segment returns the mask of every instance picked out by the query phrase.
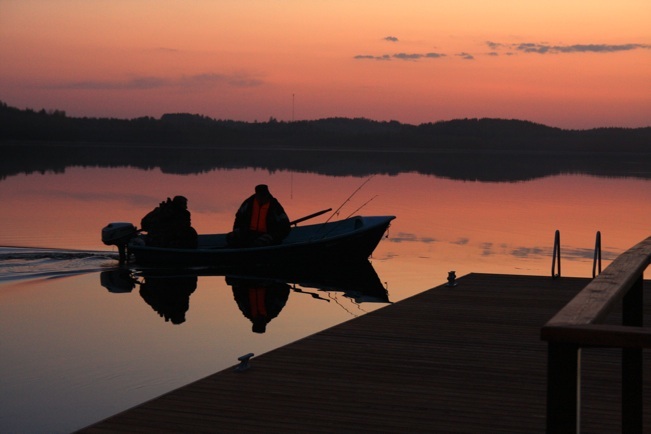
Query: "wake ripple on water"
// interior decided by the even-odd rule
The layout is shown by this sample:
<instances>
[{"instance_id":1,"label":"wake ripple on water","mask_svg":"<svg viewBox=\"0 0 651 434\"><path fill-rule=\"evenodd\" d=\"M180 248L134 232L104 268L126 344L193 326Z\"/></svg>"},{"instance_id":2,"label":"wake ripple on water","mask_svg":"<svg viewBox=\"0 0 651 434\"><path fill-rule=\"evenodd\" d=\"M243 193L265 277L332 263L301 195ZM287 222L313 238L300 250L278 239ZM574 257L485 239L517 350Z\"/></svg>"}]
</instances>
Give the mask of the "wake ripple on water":
<instances>
[{"instance_id":1,"label":"wake ripple on water","mask_svg":"<svg viewBox=\"0 0 651 434\"><path fill-rule=\"evenodd\" d=\"M64 250L54 249L45 249L10 247L0 247L0 283L20 280L57 278L75 275L102 271L115 266L118 257L117 252Z\"/></svg>"}]
</instances>

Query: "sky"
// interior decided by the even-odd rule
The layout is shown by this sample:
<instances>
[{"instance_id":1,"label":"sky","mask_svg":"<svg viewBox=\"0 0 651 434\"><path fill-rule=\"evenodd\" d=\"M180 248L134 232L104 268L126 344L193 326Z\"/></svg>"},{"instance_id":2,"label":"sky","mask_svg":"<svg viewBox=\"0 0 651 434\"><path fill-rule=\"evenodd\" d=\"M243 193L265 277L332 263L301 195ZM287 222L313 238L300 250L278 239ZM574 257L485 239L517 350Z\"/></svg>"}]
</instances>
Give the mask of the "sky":
<instances>
[{"instance_id":1,"label":"sky","mask_svg":"<svg viewBox=\"0 0 651 434\"><path fill-rule=\"evenodd\" d=\"M242 121L309 120L333 117L354 117L417 124L463 118L491 118L520 119L568 129L651 126L651 0L492 0L80 0L0 0L0 101L14 107L65 111L68 116L132 118L182 112Z\"/></svg>"}]
</instances>

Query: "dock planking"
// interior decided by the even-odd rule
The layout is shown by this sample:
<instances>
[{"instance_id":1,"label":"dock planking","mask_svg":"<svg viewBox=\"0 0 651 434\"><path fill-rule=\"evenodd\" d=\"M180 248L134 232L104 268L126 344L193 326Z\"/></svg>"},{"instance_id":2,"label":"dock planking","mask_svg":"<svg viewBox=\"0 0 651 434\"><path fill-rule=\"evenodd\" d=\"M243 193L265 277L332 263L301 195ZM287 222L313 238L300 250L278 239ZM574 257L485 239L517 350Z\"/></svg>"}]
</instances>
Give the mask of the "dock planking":
<instances>
[{"instance_id":1,"label":"dock planking","mask_svg":"<svg viewBox=\"0 0 651 434\"><path fill-rule=\"evenodd\" d=\"M140 432L404 432L410 431L474 433L479 432L532 433L545 431L547 343L540 340L540 328L588 283L590 279L483 274L470 274L459 279L454 287L443 285L251 359L251 369L236 374L231 367L78 431L83 433ZM583 432L621 432L621 349L588 348L582 350L582 405L581 424ZM651 404L651 363L645 350L644 373L644 408ZM621 311L617 308L608 318L607 323L621 324ZM650 299L645 297L645 325L651 320ZM651 432L651 415L647 410L644 422L645 432Z\"/></svg>"}]
</instances>

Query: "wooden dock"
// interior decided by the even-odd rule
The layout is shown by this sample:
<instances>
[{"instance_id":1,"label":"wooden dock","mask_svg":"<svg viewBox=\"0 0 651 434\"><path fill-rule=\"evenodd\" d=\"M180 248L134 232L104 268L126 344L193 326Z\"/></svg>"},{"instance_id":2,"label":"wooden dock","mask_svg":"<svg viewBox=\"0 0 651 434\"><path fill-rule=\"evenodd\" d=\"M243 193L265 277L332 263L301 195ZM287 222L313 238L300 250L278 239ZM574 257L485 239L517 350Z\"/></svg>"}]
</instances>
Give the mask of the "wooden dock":
<instances>
[{"instance_id":1,"label":"wooden dock","mask_svg":"<svg viewBox=\"0 0 651 434\"><path fill-rule=\"evenodd\" d=\"M541 327L588 283L590 279L480 274L471 274L458 279L456 287L441 286L251 359L251 368L239 374L229 368L83 429L83 433L131 432L371 432L540 433L546 430L547 343L540 339ZM603 433L621 432L621 349L583 348L582 353L582 403L581 422L582 432ZM644 372L644 406L648 409L651 404L651 362L645 349ZM621 324L621 312L619 308L608 318L608 323ZM651 410L644 417L644 432L651 432ZM644 300L645 323L650 324L649 297Z\"/></svg>"}]
</instances>

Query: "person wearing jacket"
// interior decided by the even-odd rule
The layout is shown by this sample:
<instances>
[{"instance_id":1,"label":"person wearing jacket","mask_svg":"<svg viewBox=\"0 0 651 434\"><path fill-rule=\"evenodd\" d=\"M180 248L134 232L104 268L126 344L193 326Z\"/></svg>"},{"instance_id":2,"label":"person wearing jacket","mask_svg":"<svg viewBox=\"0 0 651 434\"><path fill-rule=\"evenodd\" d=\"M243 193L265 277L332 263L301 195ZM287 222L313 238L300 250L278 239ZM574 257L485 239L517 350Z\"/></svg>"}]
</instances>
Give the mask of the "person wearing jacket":
<instances>
[{"instance_id":1,"label":"person wearing jacket","mask_svg":"<svg viewBox=\"0 0 651 434\"><path fill-rule=\"evenodd\" d=\"M289 219L282 206L276 198L271 195L267 185L262 184L255 187L255 193L244 201L236 213L233 229L227 236L228 245L232 247L241 247L264 246L278 244L288 235L291 229Z\"/></svg>"}]
</instances>

